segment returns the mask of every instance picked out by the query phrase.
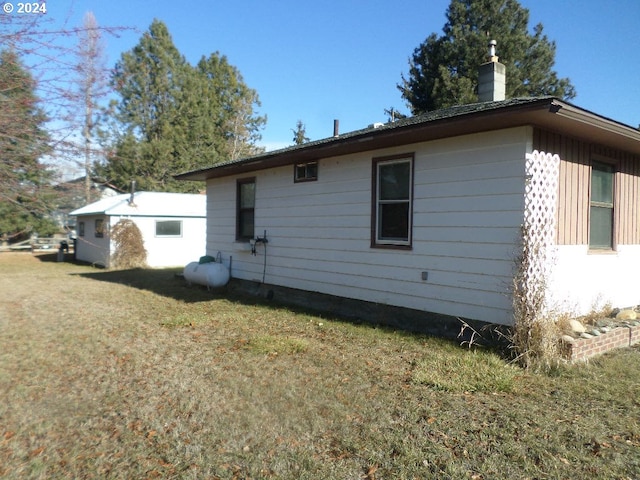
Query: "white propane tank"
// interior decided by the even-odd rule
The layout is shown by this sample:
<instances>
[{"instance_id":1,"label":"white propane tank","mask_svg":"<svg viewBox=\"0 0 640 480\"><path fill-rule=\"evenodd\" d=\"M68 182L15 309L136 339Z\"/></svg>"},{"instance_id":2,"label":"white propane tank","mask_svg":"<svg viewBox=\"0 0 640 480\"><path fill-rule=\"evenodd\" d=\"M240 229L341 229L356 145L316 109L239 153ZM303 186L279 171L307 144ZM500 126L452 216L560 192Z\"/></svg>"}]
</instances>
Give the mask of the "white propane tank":
<instances>
[{"instance_id":1,"label":"white propane tank","mask_svg":"<svg viewBox=\"0 0 640 480\"><path fill-rule=\"evenodd\" d=\"M227 267L221 263L207 263L191 262L185 266L183 274L184 277L187 282L203 285L213 288L225 286L228 282L230 277L229 271Z\"/></svg>"}]
</instances>

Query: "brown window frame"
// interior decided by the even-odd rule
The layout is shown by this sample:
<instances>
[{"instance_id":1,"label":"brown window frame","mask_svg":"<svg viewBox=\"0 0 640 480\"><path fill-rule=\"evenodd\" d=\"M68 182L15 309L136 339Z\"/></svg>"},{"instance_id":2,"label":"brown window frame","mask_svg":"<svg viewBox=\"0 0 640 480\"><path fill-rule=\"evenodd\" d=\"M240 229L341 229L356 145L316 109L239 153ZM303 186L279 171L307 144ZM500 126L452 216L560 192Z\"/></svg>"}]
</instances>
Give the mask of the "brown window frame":
<instances>
[{"instance_id":1,"label":"brown window frame","mask_svg":"<svg viewBox=\"0 0 640 480\"><path fill-rule=\"evenodd\" d=\"M372 186L371 190L372 194L371 211L371 248L379 248L408 250L412 249L413 235L413 221L415 156L414 152L396 155L372 158ZM395 199L385 200L379 200L379 171L381 166L401 163L405 162L409 163L409 174L408 197L404 200ZM394 238L382 238L381 233L382 223L381 216L380 205L389 205L402 203L403 202L408 202L407 221L407 234L406 239Z\"/></svg>"},{"instance_id":2,"label":"brown window frame","mask_svg":"<svg viewBox=\"0 0 640 480\"><path fill-rule=\"evenodd\" d=\"M318 161L311 161L307 162L294 164L294 183L298 183L316 181L318 180ZM310 171L309 166L315 166L315 174L310 174L309 171ZM298 175L303 168L304 170L304 175Z\"/></svg>"},{"instance_id":3,"label":"brown window frame","mask_svg":"<svg viewBox=\"0 0 640 480\"><path fill-rule=\"evenodd\" d=\"M256 177L251 177L249 178L238 179L236 183L236 241L245 241L247 242L255 237L255 199ZM253 206L249 207L243 207L242 204L242 195L241 197L242 186L248 184L254 184L254 191ZM244 232L242 227L245 216L251 212L253 219L253 228L251 234L249 235Z\"/></svg>"}]
</instances>

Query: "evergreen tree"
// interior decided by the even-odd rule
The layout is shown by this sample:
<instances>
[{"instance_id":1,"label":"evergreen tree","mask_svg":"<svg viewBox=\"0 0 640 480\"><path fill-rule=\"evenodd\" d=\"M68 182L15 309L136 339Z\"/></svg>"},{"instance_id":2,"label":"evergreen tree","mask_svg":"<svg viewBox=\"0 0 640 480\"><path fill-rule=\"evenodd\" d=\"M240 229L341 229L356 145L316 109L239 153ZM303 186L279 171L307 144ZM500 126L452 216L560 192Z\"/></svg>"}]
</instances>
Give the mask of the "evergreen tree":
<instances>
[{"instance_id":1,"label":"evergreen tree","mask_svg":"<svg viewBox=\"0 0 640 480\"><path fill-rule=\"evenodd\" d=\"M197 79L204 96L199 98L201 106L198 110L198 116L208 132L202 138L207 138L215 147L215 154L210 152L207 156L218 156L209 160L205 157L199 166L207 166L218 161L233 160L258 153L263 150L254 145L260 140L260 130L266 122L266 117L255 115L254 106L259 107L260 103L257 92L251 89L245 84L242 76L238 69L230 64L225 56L216 51L208 57L202 57L196 67Z\"/></svg>"},{"instance_id":2,"label":"evergreen tree","mask_svg":"<svg viewBox=\"0 0 640 480\"><path fill-rule=\"evenodd\" d=\"M176 48L166 27L162 22L155 20L136 46L130 51L123 54L116 66L112 81L114 88L122 99L116 105L115 117L121 127L113 149L105 164L95 167L98 175L125 189L131 180L136 180L140 189L159 191L196 191L202 186L192 182L180 182L173 179L173 175L192 169L200 168L256 152L255 142L260 138L259 130L266 120L254 114L253 106L259 104L256 92L247 87L237 69L229 64L226 58L216 53L202 59L195 67L191 66Z\"/></svg>"},{"instance_id":3,"label":"evergreen tree","mask_svg":"<svg viewBox=\"0 0 640 480\"><path fill-rule=\"evenodd\" d=\"M115 118L122 127L113 150L109 156L106 165L96 171L121 188L126 189L131 180L136 180L140 189L164 191L176 186L172 176L177 144L185 140L179 136L185 133L181 129L173 127L177 119L177 99L181 94L180 90L186 76L188 66L185 59L177 50L165 25L155 19L148 32L144 33L140 41L131 51L123 53L115 68L112 78L112 86L122 99L116 106Z\"/></svg>"},{"instance_id":4,"label":"evergreen tree","mask_svg":"<svg viewBox=\"0 0 640 480\"><path fill-rule=\"evenodd\" d=\"M310 138L306 136L306 128L302 120L298 120L296 124L296 129L292 130L294 134L293 140L296 145L300 145L309 142Z\"/></svg>"},{"instance_id":5,"label":"evergreen tree","mask_svg":"<svg viewBox=\"0 0 640 480\"><path fill-rule=\"evenodd\" d=\"M34 231L44 235L55 231L52 222L47 219L47 214L51 209L52 198L49 183L53 173L42 163L42 158L51 151L49 134L43 129L46 117L38 104L39 100L35 93L36 83L15 52L3 49L0 53L0 235L5 239L18 239Z\"/></svg>"},{"instance_id":6,"label":"evergreen tree","mask_svg":"<svg viewBox=\"0 0 640 480\"><path fill-rule=\"evenodd\" d=\"M506 94L508 98L550 95L568 99L575 97L575 91L568 78L560 78L552 68L555 62L556 44L544 35L542 24L535 25L532 35L528 30L529 12L515 0L451 0L447 13L442 37L432 33L415 49L409 62L410 68L407 78L403 75L398 88L414 114L460 104L477 102L477 73L479 65L487 61L488 41L495 39L500 60L506 67L507 75Z\"/></svg>"}]
</instances>

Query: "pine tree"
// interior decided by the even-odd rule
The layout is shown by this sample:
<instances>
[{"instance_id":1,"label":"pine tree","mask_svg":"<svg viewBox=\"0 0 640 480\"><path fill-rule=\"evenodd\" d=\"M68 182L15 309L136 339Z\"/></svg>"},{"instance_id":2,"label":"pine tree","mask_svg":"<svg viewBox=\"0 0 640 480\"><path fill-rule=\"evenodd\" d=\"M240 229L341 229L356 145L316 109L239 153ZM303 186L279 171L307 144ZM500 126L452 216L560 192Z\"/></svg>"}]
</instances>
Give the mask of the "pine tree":
<instances>
[{"instance_id":1,"label":"pine tree","mask_svg":"<svg viewBox=\"0 0 640 480\"><path fill-rule=\"evenodd\" d=\"M166 27L161 21L154 20L148 32L144 33L140 41L131 51L123 53L120 60L116 65L112 80L112 87L122 97L116 108L116 119L123 128L106 165L98 170L117 186L126 189L131 180L137 180L140 190L170 190L175 182L172 178L175 148L180 139L173 138L183 133L180 129L174 127L177 115L176 98L180 96L180 89L187 71L187 63L175 46Z\"/></svg>"},{"instance_id":2,"label":"pine tree","mask_svg":"<svg viewBox=\"0 0 640 480\"><path fill-rule=\"evenodd\" d=\"M215 130L205 137L215 142L217 158L202 165L196 166L206 166L220 161L231 160L255 154L262 150L255 145L261 137L259 132L266 122L266 117L255 115L254 106L259 108L260 104L257 92L246 85L241 74L238 69L229 63L227 57L216 52L206 57L202 57L195 68L200 87L205 94L199 99L206 104L199 111L199 115L203 122L208 124L208 129L215 128Z\"/></svg>"},{"instance_id":3,"label":"pine tree","mask_svg":"<svg viewBox=\"0 0 640 480\"><path fill-rule=\"evenodd\" d=\"M477 102L477 67L487 61L487 45L492 38L497 41L500 60L507 68L506 94L508 98L550 95L568 99L575 97L575 90L568 78L559 78L556 72L552 70L555 60L556 45L543 32L542 24L535 25L532 35L528 30L529 12L515 0L451 0L447 13L442 37L432 33L415 49L409 63L408 77L403 76L398 88L414 114L460 104Z\"/></svg>"},{"instance_id":4,"label":"pine tree","mask_svg":"<svg viewBox=\"0 0 640 480\"><path fill-rule=\"evenodd\" d=\"M298 120L296 124L296 130L292 129L294 135L293 140L296 145L300 145L309 142L310 138L306 136L306 128L302 120Z\"/></svg>"},{"instance_id":5,"label":"pine tree","mask_svg":"<svg viewBox=\"0 0 640 480\"><path fill-rule=\"evenodd\" d=\"M159 191L195 191L202 186L193 182L177 182L172 176L188 170L206 167L221 161L230 160L259 151L254 143L260 138L259 131L266 119L254 114L253 107L259 105L257 93L246 86L238 70L229 64L226 58L217 53L202 58L195 67L191 66L176 48L166 26L155 19L149 30L132 50L123 54L116 66L112 81L114 88L121 98L116 105L116 119L121 127L112 152L104 165L97 165L96 172L102 177L125 189L131 180L136 180L140 189Z\"/></svg>"},{"instance_id":6,"label":"pine tree","mask_svg":"<svg viewBox=\"0 0 640 480\"><path fill-rule=\"evenodd\" d=\"M14 51L4 50L0 54L0 235L6 239L12 238L16 239L33 231L45 234L54 232L53 223L45 216L51 208L52 197L48 188L52 173L42 162L43 157L51 151L49 134L44 130L46 117L39 105L39 100L35 93L36 82Z\"/></svg>"}]
</instances>

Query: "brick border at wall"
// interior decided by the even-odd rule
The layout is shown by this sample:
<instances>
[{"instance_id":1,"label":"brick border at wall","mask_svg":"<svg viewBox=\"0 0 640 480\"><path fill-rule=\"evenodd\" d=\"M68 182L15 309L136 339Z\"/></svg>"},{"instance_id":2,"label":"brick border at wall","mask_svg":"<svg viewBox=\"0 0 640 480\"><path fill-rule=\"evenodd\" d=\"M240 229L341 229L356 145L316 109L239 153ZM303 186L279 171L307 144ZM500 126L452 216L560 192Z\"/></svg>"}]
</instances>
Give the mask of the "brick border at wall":
<instances>
[{"instance_id":1,"label":"brick border at wall","mask_svg":"<svg viewBox=\"0 0 640 480\"><path fill-rule=\"evenodd\" d=\"M565 353L568 360L572 362L584 361L596 356L617 348L628 347L640 343L640 325L625 325L614 328L607 332L587 339L583 338L574 339L571 343L565 343Z\"/></svg>"}]
</instances>

